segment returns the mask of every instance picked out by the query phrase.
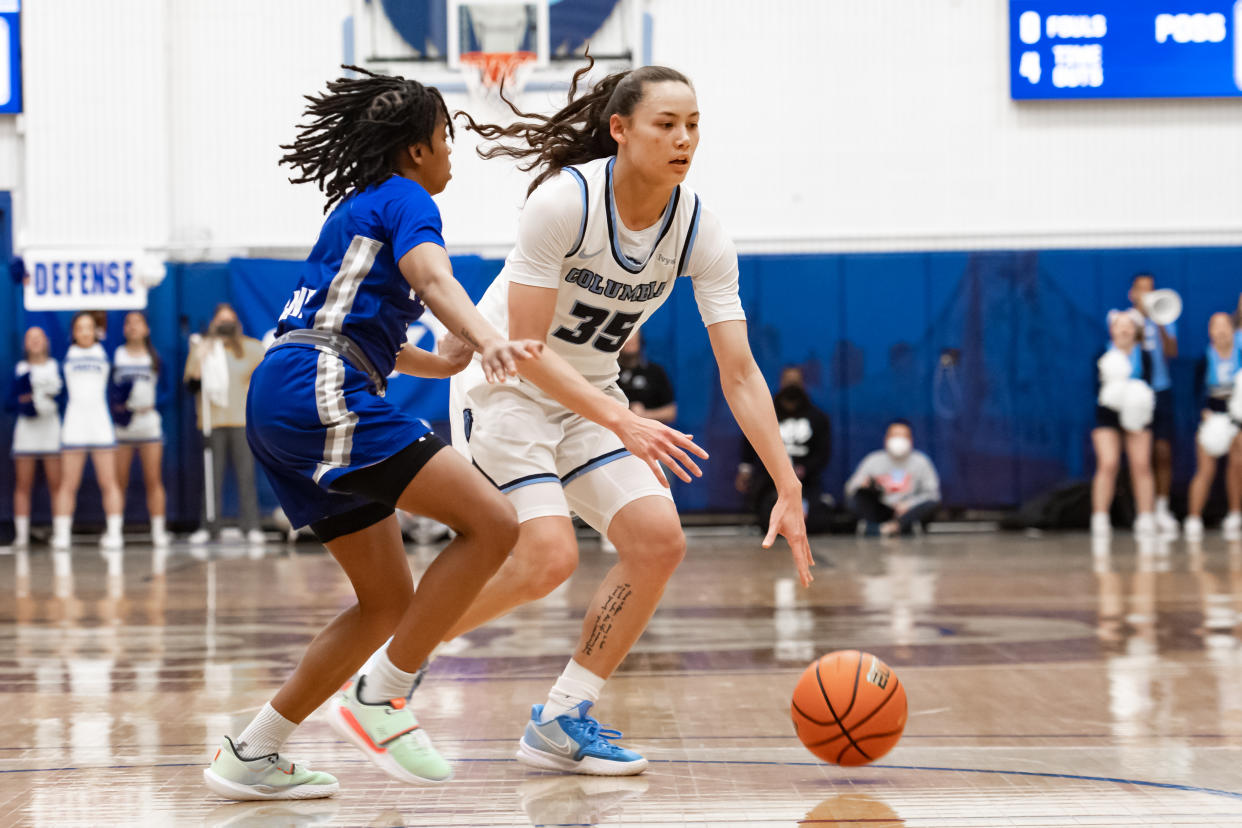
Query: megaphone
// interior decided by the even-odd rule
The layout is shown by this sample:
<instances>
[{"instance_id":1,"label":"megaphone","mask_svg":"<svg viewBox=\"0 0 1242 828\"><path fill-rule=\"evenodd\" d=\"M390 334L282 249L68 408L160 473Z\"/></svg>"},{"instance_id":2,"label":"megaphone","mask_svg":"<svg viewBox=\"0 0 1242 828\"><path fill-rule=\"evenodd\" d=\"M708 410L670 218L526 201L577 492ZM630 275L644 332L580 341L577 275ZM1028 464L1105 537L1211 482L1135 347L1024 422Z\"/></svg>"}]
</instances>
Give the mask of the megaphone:
<instances>
[{"instance_id":1,"label":"megaphone","mask_svg":"<svg viewBox=\"0 0 1242 828\"><path fill-rule=\"evenodd\" d=\"M1177 292L1171 289L1152 290L1143 296L1142 301L1143 308L1147 316L1157 325L1164 326L1172 323L1180 317L1183 306L1180 296Z\"/></svg>"}]
</instances>

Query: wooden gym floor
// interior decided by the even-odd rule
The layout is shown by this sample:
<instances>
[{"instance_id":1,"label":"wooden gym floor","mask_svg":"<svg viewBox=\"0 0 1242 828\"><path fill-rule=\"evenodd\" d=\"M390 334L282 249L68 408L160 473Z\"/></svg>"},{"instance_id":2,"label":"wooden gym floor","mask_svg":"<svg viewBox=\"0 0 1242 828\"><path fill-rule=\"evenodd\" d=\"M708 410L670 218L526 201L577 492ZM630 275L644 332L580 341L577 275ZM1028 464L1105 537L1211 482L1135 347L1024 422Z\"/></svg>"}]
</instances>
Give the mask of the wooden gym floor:
<instances>
[{"instance_id":1,"label":"wooden gym floor","mask_svg":"<svg viewBox=\"0 0 1242 828\"><path fill-rule=\"evenodd\" d=\"M763 553L754 535L733 529L691 536L689 553L645 638L606 689L597 711L653 762L646 775L620 780L529 772L511 758L531 704L540 701L571 650L585 601L610 560L594 541L583 540L583 565L565 589L466 638L438 661L413 703L458 775L444 787L419 789L391 782L314 716L295 734L287 752L339 776L342 791L334 799L296 803L226 804L202 787L201 771L224 732L236 733L279 684L316 630L350 601L347 583L333 561L310 546L255 551L219 545L197 553L178 545L163 559L137 543L110 560L86 543L58 561L44 548L0 557L0 822L15 825L824 826L1037 826L1242 825L1242 544L1213 535L1196 547L1181 541L1141 548L1126 534L1098 549L1084 535L935 535L899 542L845 538L819 539L817 580L808 592L794 586L787 551ZM888 661L907 685L911 714L904 739L892 753L870 767L843 769L818 763L794 738L787 711L791 689L805 664L824 651L866 649ZM420 570L435 552L411 547L410 565Z\"/></svg>"}]
</instances>

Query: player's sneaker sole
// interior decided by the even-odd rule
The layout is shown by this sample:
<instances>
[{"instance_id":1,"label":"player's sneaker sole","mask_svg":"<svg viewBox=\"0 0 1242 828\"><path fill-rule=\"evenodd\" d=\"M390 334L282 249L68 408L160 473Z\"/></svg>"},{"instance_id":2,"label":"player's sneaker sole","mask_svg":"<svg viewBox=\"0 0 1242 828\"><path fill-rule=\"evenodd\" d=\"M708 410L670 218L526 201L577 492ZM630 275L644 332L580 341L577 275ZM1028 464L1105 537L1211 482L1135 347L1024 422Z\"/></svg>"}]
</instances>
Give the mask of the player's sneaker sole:
<instances>
[{"instance_id":1,"label":"player's sneaker sole","mask_svg":"<svg viewBox=\"0 0 1242 828\"><path fill-rule=\"evenodd\" d=\"M443 778L427 778L412 773L397 762L385 749L374 744L361 725L347 707L335 696L329 706L328 721L335 732L366 755L370 761L392 778L408 783L426 786L434 786L441 785L451 780L453 775L451 771Z\"/></svg>"},{"instance_id":2,"label":"player's sneaker sole","mask_svg":"<svg viewBox=\"0 0 1242 828\"><path fill-rule=\"evenodd\" d=\"M203 771L205 785L215 793L227 799L242 801L258 801L315 799L333 796L339 791L339 783L320 785L305 784L286 789L274 789L267 786L248 786L225 779L208 768Z\"/></svg>"},{"instance_id":3,"label":"player's sneaker sole","mask_svg":"<svg viewBox=\"0 0 1242 828\"><path fill-rule=\"evenodd\" d=\"M628 762L611 761L589 756L580 760L559 756L532 748L524 741L520 741L516 757L518 762L532 768L581 774L603 776L630 776L642 773L648 766L648 762L645 758Z\"/></svg>"}]
</instances>

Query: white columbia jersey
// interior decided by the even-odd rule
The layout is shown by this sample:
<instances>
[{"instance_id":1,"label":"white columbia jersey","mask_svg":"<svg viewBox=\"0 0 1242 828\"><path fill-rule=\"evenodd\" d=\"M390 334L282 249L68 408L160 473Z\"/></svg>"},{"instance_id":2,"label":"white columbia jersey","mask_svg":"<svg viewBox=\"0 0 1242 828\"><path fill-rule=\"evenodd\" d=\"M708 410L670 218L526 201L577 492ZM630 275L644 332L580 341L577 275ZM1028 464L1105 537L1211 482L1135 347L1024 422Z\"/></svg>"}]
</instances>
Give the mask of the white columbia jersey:
<instances>
[{"instance_id":1,"label":"white columbia jersey","mask_svg":"<svg viewBox=\"0 0 1242 828\"><path fill-rule=\"evenodd\" d=\"M679 276L690 277L704 324L746 319L739 299L736 251L713 216L702 208L699 197L686 185L676 187L659 222L644 230L632 231L621 223L612 198L613 157L566 168L540 186L528 199L519 224L518 240L503 269L478 305L486 318L508 337L508 285L514 283L557 289L556 311L546 337L546 344L596 385L608 385L618 376L617 353L628 338L667 298Z\"/></svg>"}]
</instances>

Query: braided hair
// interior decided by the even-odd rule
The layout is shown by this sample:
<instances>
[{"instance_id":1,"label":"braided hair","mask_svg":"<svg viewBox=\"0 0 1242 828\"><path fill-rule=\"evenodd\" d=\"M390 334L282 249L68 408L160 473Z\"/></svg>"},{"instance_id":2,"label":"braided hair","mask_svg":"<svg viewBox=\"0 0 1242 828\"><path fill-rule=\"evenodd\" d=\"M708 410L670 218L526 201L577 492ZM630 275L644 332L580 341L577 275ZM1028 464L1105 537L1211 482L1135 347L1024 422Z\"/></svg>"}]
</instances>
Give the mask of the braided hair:
<instances>
[{"instance_id":1,"label":"braided hair","mask_svg":"<svg viewBox=\"0 0 1242 828\"><path fill-rule=\"evenodd\" d=\"M614 113L628 118L643 98L646 84L673 80L694 88L687 77L679 71L664 66L648 66L607 75L579 98L575 98L580 82L595 64L588 54L589 63L573 75L567 105L551 116L522 112L508 97L501 96L514 114L523 120L509 125L479 124L467 113L460 111L456 114L465 118L468 128L487 140L518 139L518 144L497 143L490 147L477 149L482 158L510 157L522 161L518 169L529 171L537 167L543 168L528 189L528 196L542 183L565 167L613 155L619 149L610 132L610 119Z\"/></svg>"},{"instance_id":2,"label":"braided hair","mask_svg":"<svg viewBox=\"0 0 1242 828\"><path fill-rule=\"evenodd\" d=\"M353 192L383 182L392 174L397 153L411 145L422 143L431 144L438 119L443 118L452 137L454 133L445 102L437 89L399 76L378 75L355 66L342 66L363 76L330 81L326 94L305 96L310 103L304 112L312 121L298 126L299 134L293 143L280 147L287 151L279 163L299 168L300 176L290 178L291 183L315 182L328 198L324 212Z\"/></svg>"}]
</instances>

